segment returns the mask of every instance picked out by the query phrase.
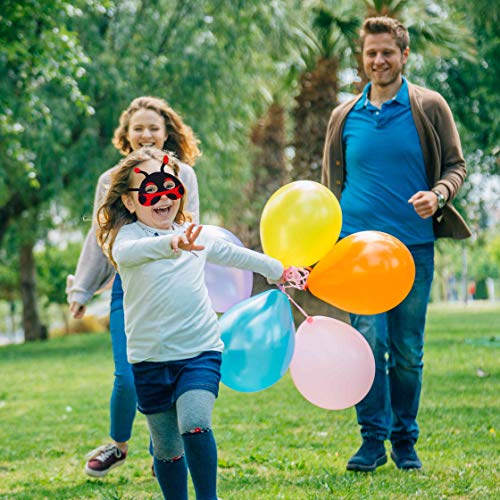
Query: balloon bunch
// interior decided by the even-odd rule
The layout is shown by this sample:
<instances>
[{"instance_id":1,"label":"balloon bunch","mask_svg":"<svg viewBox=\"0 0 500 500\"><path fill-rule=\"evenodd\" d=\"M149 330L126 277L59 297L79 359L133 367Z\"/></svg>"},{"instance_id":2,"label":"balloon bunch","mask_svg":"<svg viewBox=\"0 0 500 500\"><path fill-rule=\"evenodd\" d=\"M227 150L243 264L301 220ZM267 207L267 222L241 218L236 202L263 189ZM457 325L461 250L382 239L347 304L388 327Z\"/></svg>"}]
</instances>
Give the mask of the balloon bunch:
<instances>
[{"instance_id":1,"label":"balloon bunch","mask_svg":"<svg viewBox=\"0 0 500 500\"><path fill-rule=\"evenodd\" d=\"M281 261L284 266L309 266L316 264L307 281L307 288L317 297L343 310L358 314L376 314L393 308L404 299L412 287L415 275L415 268L411 254L404 244L391 235L376 231L366 231L355 233L337 242L342 224L341 207L332 192L320 184L312 181L296 181L282 187L271 196L263 209L260 231L263 249L265 253Z\"/></svg>"},{"instance_id":2,"label":"balloon bunch","mask_svg":"<svg viewBox=\"0 0 500 500\"><path fill-rule=\"evenodd\" d=\"M410 291L415 277L415 266L410 252L400 241L388 234L375 231L365 231L353 234L337 242L342 224L342 215L339 203L330 190L318 183L311 181L296 181L282 187L270 197L263 210L260 226L261 242L265 253L281 261L285 268L290 268L286 277L287 283L253 297L248 296L229 308L221 318L222 339L225 344L222 367L222 382L230 388L244 392L260 391L276 383L290 367L291 377L297 389L310 402L322 408L337 410L353 406L367 394L373 382L375 371L375 363L371 349L362 335L349 325L335 319L321 316L309 317L286 292L287 288L309 289L316 297L345 311L360 314L376 314L387 311L400 303ZM296 305L306 318L295 332L290 300ZM307 268L314 265L310 273L296 268ZM233 282L235 270L230 270Z\"/></svg>"}]
</instances>

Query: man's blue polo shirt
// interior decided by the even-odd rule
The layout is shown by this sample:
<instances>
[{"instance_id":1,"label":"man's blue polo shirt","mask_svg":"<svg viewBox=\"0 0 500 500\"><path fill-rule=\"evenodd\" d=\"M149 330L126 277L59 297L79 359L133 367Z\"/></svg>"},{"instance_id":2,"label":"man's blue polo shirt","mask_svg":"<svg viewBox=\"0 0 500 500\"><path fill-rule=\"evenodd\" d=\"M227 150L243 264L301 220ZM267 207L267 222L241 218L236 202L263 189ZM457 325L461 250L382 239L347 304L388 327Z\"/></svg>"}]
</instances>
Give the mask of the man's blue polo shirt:
<instances>
[{"instance_id":1,"label":"man's blue polo shirt","mask_svg":"<svg viewBox=\"0 0 500 500\"><path fill-rule=\"evenodd\" d=\"M403 77L403 84L395 97L382 105L380 109L372 105L368 98L371 82L366 86L360 99L348 115L343 130L343 139L346 167L346 179L341 201L343 220L341 237L365 230L378 230L391 234L407 245L424 244L435 240L431 218L422 220L408 200L417 191L429 189L421 146L411 111L407 81Z\"/></svg>"}]
</instances>

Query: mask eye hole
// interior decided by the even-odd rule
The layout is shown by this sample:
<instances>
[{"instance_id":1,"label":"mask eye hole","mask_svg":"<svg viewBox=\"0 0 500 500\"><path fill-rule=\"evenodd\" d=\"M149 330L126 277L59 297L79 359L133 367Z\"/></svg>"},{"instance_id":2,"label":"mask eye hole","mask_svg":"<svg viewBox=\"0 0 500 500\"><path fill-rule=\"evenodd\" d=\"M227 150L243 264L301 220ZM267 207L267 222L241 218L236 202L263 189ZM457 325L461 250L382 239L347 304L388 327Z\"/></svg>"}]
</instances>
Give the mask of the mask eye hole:
<instances>
[{"instance_id":1,"label":"mask eye hole","mask_svg":"<svg viewBox=\"0 0 500 500\"><path fill-rule=\"evenodd\" d=\"M164 187L166 190L170 190L174 188L175 188L175 183L174 181L170 179L166 179L164 182Z\"/></svg>"},{"instance_id":2,"label":"mask eye hole","mask_svg":"<svg viewBox=\"0 0 500 500\"><path fill-rule=\"evenodd\" d=\"M158 187L153 183L150 183L145 186L144 191L147 194L152 194L158 191Z\"/></svg>"}]
</instances>

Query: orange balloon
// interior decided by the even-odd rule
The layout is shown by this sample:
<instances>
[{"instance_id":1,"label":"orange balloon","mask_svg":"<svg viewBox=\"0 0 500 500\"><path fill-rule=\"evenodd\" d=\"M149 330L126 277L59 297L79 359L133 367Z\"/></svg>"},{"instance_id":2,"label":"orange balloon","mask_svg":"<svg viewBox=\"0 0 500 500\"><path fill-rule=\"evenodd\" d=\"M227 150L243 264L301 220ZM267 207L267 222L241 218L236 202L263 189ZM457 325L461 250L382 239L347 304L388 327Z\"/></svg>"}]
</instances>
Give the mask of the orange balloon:
<instances>
[{"instance_id":1,"label":"orange balloon","mask_svg":"<svg viewBox=\"0 0 500 500\"><path fill-rule=\"evenodd\" d=\"M377 231L362 231L351 235L337 242L327 255L323 257L313 269L308 278L307 285L312 294L324 301L342 310L357 314L376 314L390 310L402 302L411 290L415 277L415 265L410 251L400 240L388 234Z\"/></svg>"}]
</instances>

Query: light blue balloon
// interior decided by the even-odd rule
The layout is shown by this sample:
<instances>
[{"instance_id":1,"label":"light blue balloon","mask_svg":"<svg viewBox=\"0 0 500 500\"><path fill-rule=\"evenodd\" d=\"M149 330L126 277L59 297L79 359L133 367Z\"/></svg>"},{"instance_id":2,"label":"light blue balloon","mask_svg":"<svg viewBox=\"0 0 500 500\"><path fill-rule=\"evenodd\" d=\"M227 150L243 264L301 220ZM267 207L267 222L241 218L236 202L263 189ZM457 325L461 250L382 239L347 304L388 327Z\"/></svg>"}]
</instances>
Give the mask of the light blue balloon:
<instances>
[{"instance_id":1,"label":"light blue balloon","mask_svg":"<svg viewBox=\"0 0 500 500\"><path fill-rule=\"evenodd\" d=\"M255 392L263 390L274 384L286 373L292 358L295 342L295 328L290 304L286 295L278 290L268 290L241 302L229 309L220 319L221 337L225 345L225 349L222 356L221 374L223 383L230 388L240 392Z\"/></svg>"}]
</instances>

